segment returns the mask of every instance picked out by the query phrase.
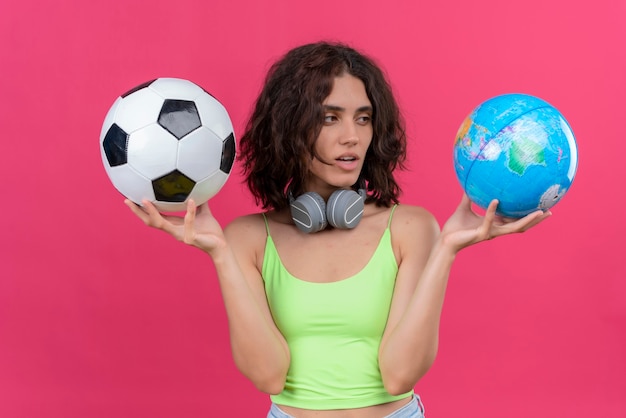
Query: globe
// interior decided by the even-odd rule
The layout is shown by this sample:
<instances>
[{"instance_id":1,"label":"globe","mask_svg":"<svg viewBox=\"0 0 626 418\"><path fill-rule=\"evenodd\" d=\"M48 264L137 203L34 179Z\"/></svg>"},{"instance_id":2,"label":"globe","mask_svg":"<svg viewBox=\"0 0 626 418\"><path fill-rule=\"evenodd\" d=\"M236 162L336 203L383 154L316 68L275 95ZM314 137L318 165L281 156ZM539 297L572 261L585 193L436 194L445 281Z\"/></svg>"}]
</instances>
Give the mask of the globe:
<instances>
[{"instance_id":1,"label":"globe","mask_svg":"<svg viewBox=\"0 0 626 418\"><path fill-rule=\"evenodd\" d=\"M577 143L569 123L557 109L542 99L527 94L504 94L487 100L479 105L465 118L458 131L454 144L454 166L457 179L472 202L485 209L493 199L498 199L497 215L520 218L539 209L547 210L560 201L570 188L576 173L578 161Z\"/></svg>"}]
</instances>

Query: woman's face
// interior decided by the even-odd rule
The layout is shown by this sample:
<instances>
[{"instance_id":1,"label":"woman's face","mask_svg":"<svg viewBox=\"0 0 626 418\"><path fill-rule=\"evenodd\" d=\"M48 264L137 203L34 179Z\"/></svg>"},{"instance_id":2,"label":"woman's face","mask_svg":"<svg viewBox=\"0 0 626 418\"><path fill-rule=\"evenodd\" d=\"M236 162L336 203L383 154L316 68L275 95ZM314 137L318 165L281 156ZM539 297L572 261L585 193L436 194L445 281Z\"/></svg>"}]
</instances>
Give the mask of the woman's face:
<instances>
[{"instance_id":1,"label":"woman's face","mask_svg":"<svg viewBox=\"0 0 626 418\"><path fill-rule=\"evenodd\" d=\"M306 185L307 191L316 191L326 198L337 188L349 188L357 182L363 165L366 153L372 140L373 132L372 121L373 109L365 90L365 86L361 80L347 73L335 78L333 88L330 94L323 102L324 112L324 122L315 146L318 157L313 158L310 165L310 176Z\"/></svg>"}]
</instances>

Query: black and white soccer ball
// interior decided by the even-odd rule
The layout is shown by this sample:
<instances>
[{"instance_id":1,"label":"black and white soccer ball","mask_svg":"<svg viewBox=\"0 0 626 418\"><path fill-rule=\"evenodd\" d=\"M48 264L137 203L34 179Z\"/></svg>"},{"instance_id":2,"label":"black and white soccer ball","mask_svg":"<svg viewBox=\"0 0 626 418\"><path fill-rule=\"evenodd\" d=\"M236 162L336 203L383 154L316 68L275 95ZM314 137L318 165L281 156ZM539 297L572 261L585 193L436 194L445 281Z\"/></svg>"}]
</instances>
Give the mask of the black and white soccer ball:
<instances>
[{"instance_id":1,"label":"black and white soccer ball","mask_svg":"<svg viewBox=\"0 0 626 418\"><path fill-rule=\"evenodd\" d=\"M187 201L192 198L197 205L205 203L221 189L229 177L234 162L236 151L235 137L231 120L224 106L215 98L199 86L190 81L176 78L159 78L139 85L117 98L105 117L100 136L100 147L102 159L107 175L117 190L133 202L140 204L145 199L151 202L162 212L173 212L185 210Z\"/></svg>"}]
</instances>

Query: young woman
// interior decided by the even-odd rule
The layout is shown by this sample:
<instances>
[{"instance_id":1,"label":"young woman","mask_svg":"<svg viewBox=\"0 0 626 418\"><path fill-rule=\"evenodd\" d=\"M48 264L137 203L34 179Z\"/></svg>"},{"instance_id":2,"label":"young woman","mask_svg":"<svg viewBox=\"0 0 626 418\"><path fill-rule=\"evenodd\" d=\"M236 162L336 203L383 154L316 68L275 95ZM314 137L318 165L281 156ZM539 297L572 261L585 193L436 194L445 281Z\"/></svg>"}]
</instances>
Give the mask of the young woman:
<instances>
[{"instance_id":1,"label":"young woman","mask_svg":"<svg viewBox=\"0 0 626 418\"><path fill-rule=\"evenodd\" d=\"M466 195L441 231L432 214L420 207L399 204L400 189L394 177L394 169L402 167L406 151L405 133L397 105L384 75L372 60L346 45L321 42L293 48L271 68L240 143L240 156L248 186L264 212L239 217L223 230L206 204L197 207L190 200L185 217L162 216L148 200L138 206L129 201L125 202L142 221L208 253L215 264L227 312L233 356L239 370L273 401L268 417L363 417L423 417L423 406L412 388L431 366L437 353L440 317L450 269L457 253L467 246L502 235L523 232L550 216L550 212L536 212L516 221L496 217L497 201L492 202L483 217L474 213Z\"/></svg>"}]
</instances>

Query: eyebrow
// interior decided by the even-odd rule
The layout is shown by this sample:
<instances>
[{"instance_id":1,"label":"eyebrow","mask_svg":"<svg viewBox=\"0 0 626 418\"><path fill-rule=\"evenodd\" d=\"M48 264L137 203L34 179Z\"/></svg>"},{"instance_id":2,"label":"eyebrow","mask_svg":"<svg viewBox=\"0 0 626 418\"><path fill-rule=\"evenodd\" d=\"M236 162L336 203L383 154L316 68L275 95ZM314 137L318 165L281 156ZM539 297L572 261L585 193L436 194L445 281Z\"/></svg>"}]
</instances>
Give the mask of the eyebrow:
<instances>
[{"instance_id":1,"label":"eyebrow","mask_svg":"<svg viewBox=\"0 0 626 418\"><path fill-rule=\"evenodd\" d=\"M332 105L323 105L324 109L325 110L329 111L344 112L347 110L346 109L340 106ZM367 112L373 112L373 107L368 105L364 106L363 106L356 109L356 113Z\"/></svg>"}]
</instances>

